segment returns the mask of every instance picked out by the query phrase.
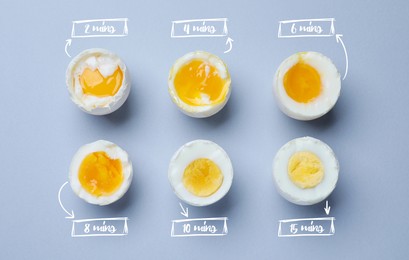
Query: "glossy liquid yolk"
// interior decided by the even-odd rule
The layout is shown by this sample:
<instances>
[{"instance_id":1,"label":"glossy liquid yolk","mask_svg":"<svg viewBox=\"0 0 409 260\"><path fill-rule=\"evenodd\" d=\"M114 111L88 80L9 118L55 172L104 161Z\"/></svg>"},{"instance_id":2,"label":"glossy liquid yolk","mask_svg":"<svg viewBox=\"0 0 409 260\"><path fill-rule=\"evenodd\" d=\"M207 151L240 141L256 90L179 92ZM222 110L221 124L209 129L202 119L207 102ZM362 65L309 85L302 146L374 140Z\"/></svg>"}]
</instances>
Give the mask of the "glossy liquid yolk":
<instances>
[{"instance_id":1,"label":"glossy liquid yolk","mask_svg":"<svg viewBox=\"0 0 409 260\"><path fill-rule=\"evenodd\" d=\"M227 89L225 80L220 77L217 68L203 60L195 59L183 65L177 72L174 81L174 86L178 96L185 103L192 106L200 106L217 104L225 100Z\"/></svg>"},{"instance_id":2,"label":"glossy liquid yolk","mask_svg":"<svg viewBox=\"0 0 409 260\"><path fill-rule=\"evenodd\" d=\"M183 179L183 183L186 189L193 194L200 197L206 197L211 195L217 191L220 187L223 181L223 175L218 167L212 160L204 158L200 158L193 161L187 166L184 172Z\"/></svg>"},{"instance_id":3,"label":"glossy liquid yolk","mask_svg":"<svg viewBox=\"0 0 409 260\"><path fill-rule=\"evenodd\" d=\"M288 174L290 179L294 184L300 188L304 189L308 188L312 188L318 185L322 180L324 176L324 168L322 163L320 159L313 153L304 151L305 152L297 152L291 156L288 165Z\"/></svg>"},{"instance_id":4,"label":"glossy liquid yolk","mask_svg":"<svg viewBox=\"0 0 409 260\"><path fill-rule=\"evenodd\" d=\"M101 97L114 96L118 91L122 85L123 73L119 66L118 67L113 74L107 77L103 76L98 69L94 70L94 71L88 68L85 69L79 78L82 89L84 94L93 95L91 96Z\"/></svg>"},{"instance_id":5,"label":"glossy liquid yolk","mask_svg":"<svg viewBox=\"0 0 409 260\"><path fill-rule=\"evenodd\" d=\"M297 102L302 103L309 103L321 94L321 81L320 76L316 69L309 65L303 62L298 62L286 72L283 82L287 95Z\"/></svg>"},{"instance_id":6,"label":"glossy liquid yolk","mask_svg":"<svg viewBox=\"0 0 409 260\"><path fill-rule=\"evenodd\" d=\"M101 151L102 152L95 152L90 154L85 157L80 166L78 178L83 188L89 193L97 197L110 195L116 191L119 188L123 181L122 166L120 159L111 159L106 153Z\"/></svg>"}]
</instances>

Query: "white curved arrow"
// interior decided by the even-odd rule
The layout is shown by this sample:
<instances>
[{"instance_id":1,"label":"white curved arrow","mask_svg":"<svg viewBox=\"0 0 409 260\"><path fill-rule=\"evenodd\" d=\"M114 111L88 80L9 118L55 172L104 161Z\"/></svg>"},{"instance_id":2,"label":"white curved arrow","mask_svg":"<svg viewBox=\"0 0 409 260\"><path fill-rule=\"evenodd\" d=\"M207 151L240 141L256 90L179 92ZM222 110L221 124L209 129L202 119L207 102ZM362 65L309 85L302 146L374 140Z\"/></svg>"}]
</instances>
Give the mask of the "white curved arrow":
<instances>
[{"instance_id":1,"label":"white curved arrow","mask_svg":"<svg viewBox=\"0 0 409 260\"><path fill-rule=\"evenodd\" d=\"M348 72L348 56L346 48L344 43L341 37L344 35L340 34L336 34L336 39L337 43L341 43L344 50L346 62L345 74L344 75L343 79L344 81L346 77Z\"/></svg>"},{"instance_id":2,"label":"white curved arrow","mask_svg":"<svg viewBox=\"0 0 409 260\"><path fill-rule=\"evenodd\" d=\"M227 53L231 51L232 49L232 43L234 40L232 38L228 37L226 41L226 45L230 44L229 45L229 49L223 52L226 53Z\"/></svg>"},{"instance_id":3,"label":"white curved arrow","mask_svg":"<svg viewBox=\"0 0 409 260\"><path fill-rule=\"evenodd\" d=\"M71 213L66 210L61 201L61 194L62 190L67 183L68 185L68 181L64 183L60 188L58 193L58 197L59 203L61 207L61 208L70 216L64 217L68 219L72 219L76 216L74 216L74 212L72 209Z\"/></svg>"},{"instance_id":4,"label":"white curved arrow","mask_svg":"<svg viewBox=\"0 0 409 260\"><path fill-rule=\"evenodd\" d=\"M73 39L67 39L66 42L65 48L65 52L67 55L67 56L71 58L70 54L68 52L68 47L71 46L72 40Z\"/></svg>"}]
</instances>

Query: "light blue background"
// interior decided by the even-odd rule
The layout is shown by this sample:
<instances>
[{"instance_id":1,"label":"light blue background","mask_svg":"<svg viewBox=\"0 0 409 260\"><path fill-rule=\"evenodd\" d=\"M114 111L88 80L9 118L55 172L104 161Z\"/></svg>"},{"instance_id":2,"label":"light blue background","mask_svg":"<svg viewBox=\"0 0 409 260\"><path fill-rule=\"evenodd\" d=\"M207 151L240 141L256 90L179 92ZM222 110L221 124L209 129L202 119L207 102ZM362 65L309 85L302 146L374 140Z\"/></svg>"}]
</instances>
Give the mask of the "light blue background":
<instances>
[{"instance_id":1,"label":"light blue background","mask_svg":"<svg viewBox=\"0 0 409 260\"><path fill-rule=\"evenodd\" d=\"M264 1L241 3L235 1L4 1L0 5L1 45L0 158L1 162L0 201L0 259L9 259L255 259L403 259L409 256L408 199L409 195L407 157L409 142L408 97L409 39L407 35L409 1ZM349 56L349 71L346 80L342 82L342 94L335 108L323 118L310 122L301 122L289 118L279 111L272 96L272 80L276 69L283 59L295 52L309 50L321 52L330 57L343 75L345 71L344 51L334 37L322 39L277 39L277 30L280 19L336 18L335 32L342 34ZM325 216L323 203L309 207L295 206L280 197L273 186L271 164L276 151L290 139L307 135L321 139L332 147L338 157L341 168L338 186L329 199L332 214L336 219L334 236L322 238L277 238L278 219ZM113 141L128 151L133 162L135 175L131 188L123 199L111 206L101 207L87 204L75 196L70 189L64 189L62 195L64 206L75 211L76 218L115 217L129 217L129 235L124 237L102 238L74 238L70 236L71 224L58 203L57 192L68 176L68 168L73 155L80 146L99 139ZM123 108L109 116L98 117L85 114L72 103L65 86L65 71L70 60L64 52L65 41L70 38L72 20L129 17L129 36L121 38L74 39L69 51L73 56L85 49L95 47L107 48L119 54L128 66L132 79L132 93ZM173 193L167 179L167 170L170 157L183 143L199 138L214 140L227 151L234 165L235 177L230 193L217 204L203 208L189 207L190 217L228 217L229 234L225 237L170 238L171 220L181 218L178 198ZM227 63L232 76L233 92L228 105L216 116L206 119L190 119L175 108L167 93L167 75L172 64L180 56L193 50L205 50L217 54ZM233 51L224 55L226 38L170 39L171 21L187 19L228 17L229 34L234 40Z\"/></svg>"}]
</instances>

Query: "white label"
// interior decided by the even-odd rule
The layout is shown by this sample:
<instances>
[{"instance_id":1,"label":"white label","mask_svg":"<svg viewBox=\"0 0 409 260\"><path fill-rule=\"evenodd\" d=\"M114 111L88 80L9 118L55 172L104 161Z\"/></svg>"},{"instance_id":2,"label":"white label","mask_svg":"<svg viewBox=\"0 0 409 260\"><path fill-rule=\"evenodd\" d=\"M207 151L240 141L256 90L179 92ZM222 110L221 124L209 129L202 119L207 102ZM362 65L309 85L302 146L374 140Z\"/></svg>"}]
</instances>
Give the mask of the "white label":
<instances>
[{"instance_id":1,"label":"white label","mask_svg":"<svg viewBox=\"0 0 409 260\"><path fill-rule=\"evenodd\" d=\"M326 218L312 218L296 219L292 219L280 220L279 223L278 233L278 237L288 237L311 236L331 236L335 234L334 217L328 217Z\"/></svg>"},{"instance_id":2,"label":"white label","mask_svg":"<svg viewBox=\"0 0 409 260\"><path fill-rule=\"evenodd\" d=\"M228 231L227 224L228 217L223 217L219 218L203 218L172 220L171 237L179 237L200 236L222 236L227 235Z\"/></svg>"},{"instance_id":3,"label":"white label","mask_svg":"<svg viewBox=\"0 0 409 260\"><path fill-rule=\"evenodd\" d=\"M227 18L217 18L213 19L203 19L172 21L171 37L174 38L199 37L220 37L227 36L228 32L227 25Z\"/></svg>"},{"instance_id":4,"label":"white label","mask_svg":"<svg viewBox=\"0 0 409 260\"><path fill-rule=\"evenodd\" d=\"M304 37L330 37L335 35L335 31L334 24L335 18L323 18L321 19L312 19L290 20L280 21L279 24L278 34L278 38L283 38Z\"/></svg>"},{"instance_id":5,"label":"white label","mask_svg":"<svg viewBox=\"0 0 409 260\"><path fill-rule=\"evenodd\" d=\"M71 237L82 237L103 236L124 236L128 234L128 228L127 224L128 218L124 217L120 218L105 218L93 219L73 220Z\"/></svg>"},{"instance_id":6,"label":"white label","mask_svg":"<svg viewBox=\"0 0 409 260\"><path fill-rule=\"evenodd\" d=\"M128 35L128 25L127 27L128 18L117 18L115 19L103 19L87 20L73 21L71 36L71 38L77 38L98 37L123 37Z\"/></svg>"}]
</instances>

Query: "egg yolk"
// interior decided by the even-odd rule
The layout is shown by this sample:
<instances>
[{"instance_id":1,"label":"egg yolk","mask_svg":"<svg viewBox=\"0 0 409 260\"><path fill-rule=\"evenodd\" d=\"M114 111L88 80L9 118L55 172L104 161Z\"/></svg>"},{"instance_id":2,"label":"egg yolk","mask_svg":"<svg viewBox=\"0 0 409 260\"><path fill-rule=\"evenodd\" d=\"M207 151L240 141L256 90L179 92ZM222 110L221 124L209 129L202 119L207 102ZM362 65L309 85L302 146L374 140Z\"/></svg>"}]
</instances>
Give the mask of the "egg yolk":
<instances>
[{"instance_id":1,"label":"egg yolk","mask_svg":"<svg viewBox=\"0 0 409 260\"><path fill-rule=\"evenodd\" d=\"M123 73L119 66L118 67L113 74L107 77L103 76L98 69L93 70L86 68L80 76L79 78L82 89L84 94L93 95L91 96L101 97L114 96L119 90L122 85L123 77Z\"/></svg>"},{"instance_id":2,"label":"egg yolk","mask_svg":"<svg viewBox=\"0 0 409 260\"><path fill-rule=\"evenodd\" d=\"M320 184L324 176L324 168L322 163L318 156L311 152L303 151L294 153L290 158L288 165L288 174L291 181L298 187L303 189L312 188Z\"/></svg>"},{"instance_id":3,"label":"egg yolk","mask_svg":"<svg viewBox=\"0 0 409 260\"><path fill-rule=\"evenodd\" d=\"M300 61L288 70L284 76L283 84L287 95L295 101L301 103L308 103L312 101L320 95L321 91L321 79L319 74L315 68L304 62Z\"/></svg>"},{"instance_id":4,"label":"egg yolk","mask_svg":"<svg viewBox=\"0 0 409 260\"><path fill-rule=\"evenodd\" d=\"M206 197L211 195L217 191L220 187L223 181L223 175L219 167L212 160L204 158L200 158L191 162L186 168L184 172L183 179L183 183L186 189L190 192L196 196L202 197Z\"/></svg>"},{"instance_id":5,"label":"egg yolk","mask_svg":"<svg viewBox=\"0 0 409 260\"><path fill-rule=\"evenodd\" d=\"M105 196L110 195L115 192L119 188L123 181L122 165L120 159L111 159L106 152L101 151L88 154L84 159L80 165L78 178L83 188L89 193L95 196Z\"/></svg>"},{"instance_id":6,"label":"egg yolk","mask_svg":"<svg viewBox=\"0 0 409 260\"><path fill-rule=\"evenodd\" d=\"M216 67L203 60L198 59L194 59L180 67L174 79L174 86L178 96L185 103L192 106L199 106L212 105L220 103L225 99L227 91L226 80L221 78Z\"/></svg>"}]
</instances>

